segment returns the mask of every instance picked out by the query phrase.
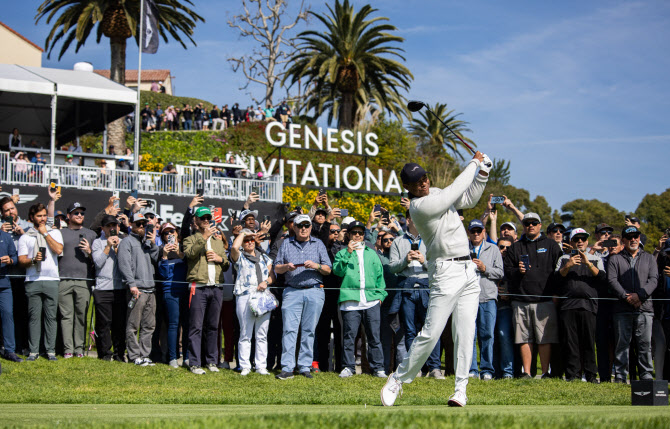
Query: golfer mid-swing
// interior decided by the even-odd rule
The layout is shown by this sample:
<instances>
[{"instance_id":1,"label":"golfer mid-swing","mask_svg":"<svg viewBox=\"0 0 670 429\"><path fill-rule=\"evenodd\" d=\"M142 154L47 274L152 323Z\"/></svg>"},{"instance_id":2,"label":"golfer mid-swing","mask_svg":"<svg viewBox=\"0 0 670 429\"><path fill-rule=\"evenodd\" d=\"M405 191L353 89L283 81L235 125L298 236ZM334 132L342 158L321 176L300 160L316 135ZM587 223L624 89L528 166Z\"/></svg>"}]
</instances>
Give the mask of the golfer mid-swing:
<instances>
[{"instance_id":1,"label":"golfer mid-swing","mask_svg":"<svg viewBox=\"0 0 670 429\"><path fill-rule=\"evenodd\" d=\"M412 219L426 246L430 287L430 297L424 325L412 344L408 354L395 372L391 374L381 392L382 405L392 406L402 389L402 383L411 383L420 371L442 333L451 314L453 313L452 330L455 351L455 392L449 399L449 406L465 406L467 400L466 391L473 350L476 317L478 311L480 288L476 265L471 261L467 235L457 209L475 207L484 190L492 164L486 155L476 152L472 160L450 186L444 189L430 188L430 181L425 170L416 163L405 164L400 174L404 187L409 192L411 201L409 211Z\"/></svg>"}]
</instances>

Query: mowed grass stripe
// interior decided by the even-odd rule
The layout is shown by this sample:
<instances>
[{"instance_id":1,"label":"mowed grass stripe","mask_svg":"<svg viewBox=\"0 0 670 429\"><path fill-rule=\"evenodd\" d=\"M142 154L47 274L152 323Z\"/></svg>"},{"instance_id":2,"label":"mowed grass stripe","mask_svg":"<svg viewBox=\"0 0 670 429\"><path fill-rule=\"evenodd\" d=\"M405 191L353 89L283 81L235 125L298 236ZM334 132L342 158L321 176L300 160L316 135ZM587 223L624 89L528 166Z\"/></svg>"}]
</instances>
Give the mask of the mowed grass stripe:
<instances>
[{"instance_id":1,"label":"mowed grass stripe","mask_svg":"<svg viewBox=\"0 0 670 429\"><path fill-rule=\"evenodd\" d=\"M468 406L462 410L443 406L398 406L387 408L379 406L259 405L230 405L226 406L194 405L115 404L111 405L31 404L1 404L2 427L52 427L56 426L79 427L131 427L167 429L172 428L253 428L266 429L311 427L346 428L407 428L430 427L481 428L547 428L566 429L596 427L606 427L610 429L654 429L667 428L670 411L667 407L593 406Z\"/></svg>"}]
</instances>

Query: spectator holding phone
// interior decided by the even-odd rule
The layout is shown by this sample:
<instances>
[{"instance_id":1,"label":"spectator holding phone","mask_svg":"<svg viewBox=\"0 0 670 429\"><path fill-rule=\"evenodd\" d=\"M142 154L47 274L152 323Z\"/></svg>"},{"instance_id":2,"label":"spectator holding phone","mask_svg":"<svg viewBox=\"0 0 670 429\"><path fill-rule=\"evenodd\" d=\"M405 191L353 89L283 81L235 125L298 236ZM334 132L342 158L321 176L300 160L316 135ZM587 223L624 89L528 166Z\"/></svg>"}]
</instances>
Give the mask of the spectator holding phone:
<instances>
[{"instance_id":1,"label":"spectator holding phone","mask_svg":"<svg viewBox=\"0 0 670 429\"><path fill-rule=\"evenodd\" d=\"M237 276L234 292L236 299L236 311L240 327L240 336L238 346L239 365L242 370L240 375L245 376L249 374L251 370L250 356L252 335L255 339L255 367L257 374L268 375L267 366L267 335L271 312L267 312L259 316L255 316L250 309L249 302L251 295L256 292L264 292L274 281L274 275L271 276L272 260L266 255L256 249L255 235L251 230L243 229L232 245L230 254L231 260L236 266Z\"/></svg>"},{"instance_id":2,"label":"spectator holding phone","mask_svg":"<svg viewBox=\"0 0 670 429\"><path fill-rule=\"evenodd\" d=\"M160 260L158 264L158 272L162 280L162 291L167 313L167 355L168 365L174 368L178 368L179 347L179 327L182 331L181 354L184 361L188 360L189 305L189 288L186 281L187 267L184 256L181 239L175 227L172 223L167 222L160 227L160 235L164 244L160 249Z\"/></svg>"},{"instance_id":3,"label":"spectator holding phone","mask_svg":"<svg viewBox=\"0 0 670 429\"><path fill-rule=\"evenodd\" d=\"M558 274L558 295L568 298L563 299L559 302L562 351L564 355L565 369L565 376L567 381L580 380L582 368L587 381L598 385L595 346L596 316L598 309L598 290L605 286L606 276L601 258L588 253L588 239L589 235L583 228L575 228L570 232L571 252L560 257L555 269Z\"/></svg>"},{"instance_id":4,"label":"spectator holding phone","mask_svg":"<svg viewBox=\"0 0 670 429\"><path fill-rule=\"evenodd\" d=\"M118 252L118 262L122 280L124 285L128 290L128 302L126 333L126 343L128 354L128 361L140 366L153 366L154 364L150 358L152 336L155 326L156 299L155 294L154 265L158 260L159 250L154 241L154 233L146 233L147 221L141 213L135 213L132 218L130 234L120 242Z\"/></svg>"},{"instance_id":5,"label":"spectator holding phone","mask_svg":"<svg viewBox=\"0 0 670 429\"><path fill-rule=\"evenodd\" d=\"M0 319L2 323L2 334L4 349L2 357L13 362L23 362L23 360L16 355L16 350L14 320L13 301L12 289L10 280L7 276L13 266L17 265L18 261L18 256L16 248L13 241L8 233L4 231L0 231Z\"/></svg>"},{"instance_id":6,"label":"spectator holding phone","mask_svg":"<svg viewBox=\"0 0 670 429\"><path fill-rule=\"evenodd\" d=\"M57 360L55 353L59 283L59 272L58 257L63 253L63 239L60 230L46 228L47 216L47 209L43 204L39 203L30 207L29 214L29 220L33 223L33 227L27 230L19 240L18 252L20 265L26 269L26 278L25 287L28 304L29 326L29 352L28 361L33 361L38 358L40 349L40 339L44 333L44 347L47 353L48 360L53 361Z\"/></svg>"},{"instance_id":7,"label":"spectator holding phone","mask_svg":"<svg viewBox=\"0 0 670 429\"><path fill-rule=\"evenodd\" d=\"M513 313L511 305L511 299L509 295L509 283L506 277L504 277L498 281L498 295L493 359L496 378L509 379L513 378L515 369L514 360L515 356L514 345L514 332ZM501 253L503 260L510 246L516 241L508 236L498 238L497 246Z\"/></svg>"},{"instance_id":8,"label":"spectator holding phone","mask_svg":"<svg viewBox=\"0 0 670 429\"><path fill-rule=\"evenodd\" d=\"M607 247L603 246L603 243L612 239L614 229L606 223L601 223L596 226L595 231L595 238L596 242L594 244L589 250L590 254L602 257L606 257L609 255L609 251Z\"/></svg>"},{"instance_id":9,"label":"spectator holding phone","mask_svg":"<svg viewBox=\"0 0 670 429\"><path fill-rule=\"evenodd\" d=\"M122 281L118 260L118 252L121 239L119 235L119 223L116 217L112 215L105 215L101 222L102 226L100 238L94 240L92 246L92 256L96 272L93 296L95 304L95 329L98 358L102 360L111 361L125 362L126 342L125 338L127 301L126 290Z\"/></svg>"},{"instance_id":10,"label":"spectator holding phone","mask_svg":"<svg viewBox=\"0 0 670 429\"><path fill-rule=\"evenodd\" d=\"M191 299L188 336L189 345L188 352L190 371L194 374L201 375L206 372L200 367L205 365L210 372L218 372L218 344L217 333L223 296L222 287L224 280L224 272L228 269L229 265L223 241L212 238L217 229L213 224L211 211L206 207L200 207L195 212L195 225L198 231L184 240L184 253L187 263L187 280L190 284L190 293ZM202 348L203 338L206 344ZM206 356L201 356L204 350Z\"/></svg>"},{"instance_id":11,"label":"spectator holding phone","mask_svg":"<svg viewBox=\"0 0 670 429\"><path fill-rule=\"evenodd\" d=\"M59 301L60 325L62 334L64 350L64 358L83 357L86 337L86 318L90 296L90 281L94 276L95 270L92 258L91 244L97 237L93 231L83 226L86 208L78 202L72 202L67 209L68 227L61 230L63 241L63 250L59 265L60 278L59 289Z\"/></svg>"},{"instance_id":12,"label":"spectator holding phone","mask_svg":"<svg viewBox=\"0 0 670 429\"><path fill-rule=\"evenodd\" d=\"M535 213L528 213L523 217L524 235L508 249L504 259L505 276L509 282L510 293L515 295L512 301L515 325L515 343L519 344L524 373L521 378L531 378L531 365L533 344L537 344L540 356L543 377L549 377L549 364L551 356L551 344L558 344L558 318L555 305L550 297L553 293L553 274L558 260L563 253L557 242L541 234L542 223L539 215Z\"/></svg>"}]
</instances>

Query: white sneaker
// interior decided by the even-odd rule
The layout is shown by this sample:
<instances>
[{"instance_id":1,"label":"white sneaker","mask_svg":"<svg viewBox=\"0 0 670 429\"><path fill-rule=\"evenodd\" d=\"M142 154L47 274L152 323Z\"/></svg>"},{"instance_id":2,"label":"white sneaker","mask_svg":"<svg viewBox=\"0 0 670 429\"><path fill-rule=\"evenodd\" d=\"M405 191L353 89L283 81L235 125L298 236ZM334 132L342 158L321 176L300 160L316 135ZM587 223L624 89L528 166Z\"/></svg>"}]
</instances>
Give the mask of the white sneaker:
<instances>
[{"instance_id":1,"label":"white sneaker","mask_svg":"<svg viewBox=\"0 0 670 429\"><path fill-rule=\"evenodd\" d=\"M250 374L251 370L248 368L244 368L240 373L241 376L246 376Z\"/></svg>"},{"instance_id":2,"label":"white sneaker","mask_svg":"<svg viewBox=\"0 0 670 429\"><path fill-rule=\"evenodd\" d=\"M353 376L354 374L354 372L349 368L347 367L343 369L339 375L340 378L348 378Z\"/></svg>"},{"instance_id":3,"label":"white sneaker","mask_svg":"<svg viewBox=\"0 0 670 429\"><path fill-rule=\"evenodd\" d=\"M387 376L384 370L380 370L376 372L373 375L378 378L386 378Z\"/></svg>"},{"instance_id":4,"label":"white sneaker","mask_svg":"<svg viewBox=\"0 0 670 429\"><path fill-rule=\"evenodd\" d=\"M175 358L168 363L169 366L173 368L177 368L179 367L178 362Z\"/></svg>"},{"instance_id":5,"label":"white sneaker","mask_svg":"<svg viewBox=\"0 0 670 429\"><path fill-rule=\"evenodd\" d=\"M396 373L391 373L388 378L386 383L381 391L381 401L384 406L393 406L395 401L400 393L402 396L402 382L396 378Z\"/></svg>"},{"instance_id":6,"label":"white sneaker","mask_svg":"<svg viewBox=\"0 0 670 429\"><path fill-rule=\"evenodd\" d=\"M455 407L463 407L465 406L467 402L467 398L464 392L460 391L456 391L453 395L451 395L448 401L448 406Z\"/></svg>"},{"instance_id":7,"label":"white sneaker","mask_svg":"<svg viewBox=\"0 0 670 429\"><path fill-rule=\"evenodd\" d=\"M190 372L197 375L204 375L205 373L205 372L202 368L197 366L192 366L194 367L190 367Z\"/></svg>"},{"instance_id":8,"label":"white sneaker","mask_svg":"<svg viewBox=\"0 0 670 429\"><path fill-rule=\"evenodd\" d=\"M137 358L134 360L134 364L140 366L147 366L145 365L144 364L144 359L142 358Z\"/></svg>"},{"instance_id":9,"label":"white sneaker","mask_svg":"<svg viewBox=\"0 0 670 429\"><path fill-rule=\"evenodd\" d=\"M431 370L428 375L428 377L432 377L439 380L444 380L445 378L446 377L442 374L441 370L436 368L436 369Z\"/></svg>"},{"instance_id":10,"label":"white sneaker","mask_svg":"<svg viewBox=\"0 0 670 429\"><path fill-rule=\"evenodd\" d=\"M215 364L209 364L205 367L211 372L219 372L219 370Z\"/></svg>"},{"instance_id":11,"label":"white sneaker","mask_svg":"<svg viewBox=\"0 0 670 429\"><path fill-rule=\"evenodd\" d=\"M493 379L492 375L488 373L487 373L482 376L482 380L489 381Z\"/></svg>"},{"instance_id":12,"label":"white sneaker","mask_svg":"<svg viewBox=\"0 0 670 429\"><path fill-rule=\"evenodd\" d=\"M155 364L152 360L148 358L145 358L144 357L142 366L155 366Z\"/></svg>"},{"instance_id":13,"label":"white sneaker","mask_svg":"<svg viewBox=\"0 0 670 429\"><path fill-rule=\"evenodd\" d=\"M261 368L256 370L256 373L260 375L268 375L270 374L266 368Z\"/></svg>"}]
</instances>

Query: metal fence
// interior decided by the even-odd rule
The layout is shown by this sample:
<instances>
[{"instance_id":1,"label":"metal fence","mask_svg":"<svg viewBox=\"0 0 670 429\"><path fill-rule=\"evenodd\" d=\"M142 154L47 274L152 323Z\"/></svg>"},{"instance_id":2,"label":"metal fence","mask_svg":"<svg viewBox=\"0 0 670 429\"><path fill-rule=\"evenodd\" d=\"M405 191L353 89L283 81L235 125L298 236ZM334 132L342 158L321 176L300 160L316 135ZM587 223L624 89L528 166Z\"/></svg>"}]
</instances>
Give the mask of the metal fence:
<instances>
[{"instance_id":1,"label":"metal fence","mask_svg":"<svg viewBox=\"0 0 670 429\"><path fill-rule=\"evenodd\" d=\"M280 176L269 176L267 180L221 177L216 176L211 168L184 166L180 166L181 174L149 172L140 172L136 173L132 171L73 165L56 165L18 162L10 158L8 152L0 152L1 180L3 184L32 185L46 186L54 179L59 186L90 190L101 190L129 192L135 189L144 194L166 194L178 196L191 196L200 191L207 197L237 200L244 200L251 191L258 193L262 202L281 202L283 185Z\"/></svg>"}]
</instances>

